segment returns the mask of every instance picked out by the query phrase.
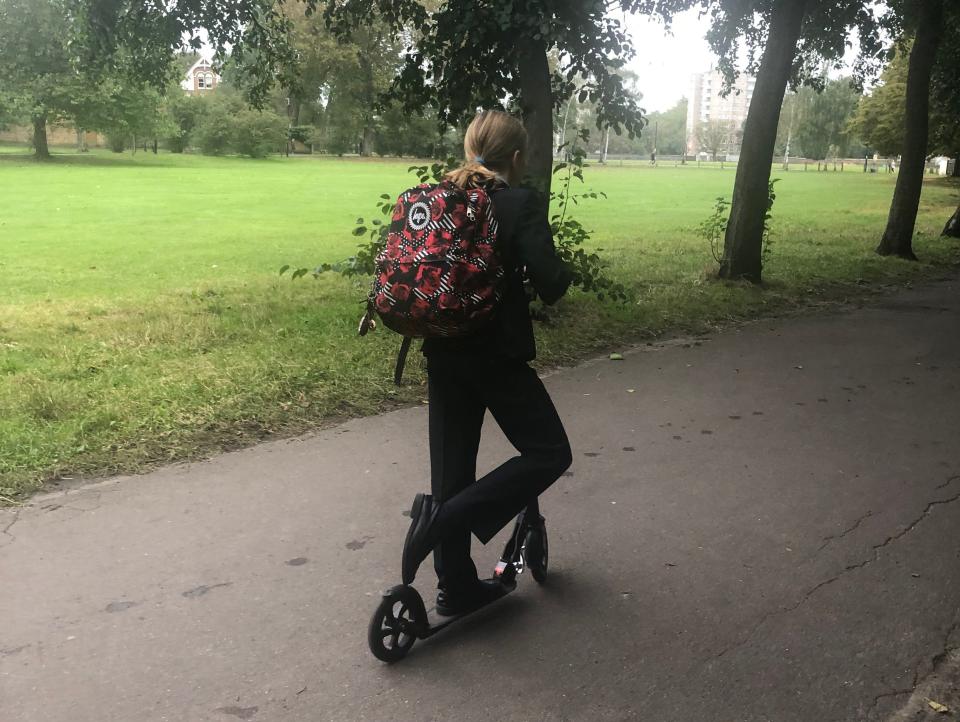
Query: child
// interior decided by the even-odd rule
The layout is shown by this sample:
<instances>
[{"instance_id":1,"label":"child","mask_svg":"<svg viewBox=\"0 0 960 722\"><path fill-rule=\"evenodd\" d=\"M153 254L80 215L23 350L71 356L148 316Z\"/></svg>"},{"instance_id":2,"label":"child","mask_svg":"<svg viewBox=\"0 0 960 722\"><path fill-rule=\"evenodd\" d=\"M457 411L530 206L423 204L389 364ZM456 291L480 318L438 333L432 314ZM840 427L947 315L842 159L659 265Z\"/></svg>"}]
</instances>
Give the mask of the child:
<instances>
[{"instance_id":1,"label":"child","mask_svg":"<svg viewBox=\"0 0 960 722\"><path fill-rule=\"evenodd\" d=\"M571 269L557 257L544 203L534 192L512 187L523 175L526 134L521 122L503 112L489 111L479 114L469 126L464 140L465 162L445 179L462 188L484 188L490 195L498 227L496 247L506 269L500 307L484 330L464 338L431 338L424 342L429 388L429 425L432 495L417 494L411 512L411 522L403 550L402 573L404 584L411 584L421 563L433 549L436 572L439 578L438 613L451 616L473 608L498 595L497 581L480 582L470 554L470 533L486 544L527 505L535 501L572 463L571 451L564 428L546 389L529 363L536 354L528 297L524 287L525 275L544 303L552 304L564 295L573 277ZM480 479L476 479L476 462L483 418L488 409L519 454Z\"/></svg>"}]
</instances>

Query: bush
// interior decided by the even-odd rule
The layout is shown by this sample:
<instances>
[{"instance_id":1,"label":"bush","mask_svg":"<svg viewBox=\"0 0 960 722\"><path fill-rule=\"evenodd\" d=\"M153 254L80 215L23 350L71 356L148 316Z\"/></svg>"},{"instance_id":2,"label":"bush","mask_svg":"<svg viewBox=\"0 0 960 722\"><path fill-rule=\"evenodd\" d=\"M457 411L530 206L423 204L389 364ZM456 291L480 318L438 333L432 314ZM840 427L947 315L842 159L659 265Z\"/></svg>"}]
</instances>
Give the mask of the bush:
<instances>
[{"instance_id":1,"label":"bush","mask_svg":"<svg viewBox=\"0 0 960 722\"><path fill-rule=\"evenodd\" d=\"M199 112L192 135L192 142L204 155L222 155L232 150L234 129L233 120L234 116L243 110L245 106L240 98L218 91L214 93L197 97L195 101L199 104Z\"/></svg>"},{"instance_id":2,"label":"bush","mask_svg":"<svg viewBox=\"0 0 960 722\"><path fill-rule=\"evenodd\" d=\"M254 158L263 158L272 152L281 151L287 140L287 124L286 120L273 111L260 111L249 109L245 109L234 115L231 119L231 137L233 149L240 154Z\"/></svg>"},{"instance_id":3,"label":"bush","mask_svg":"<svg viewBox=\"0 0 960 722\"><path fill-rule=\"evenodd\" d=\"M232 136L232 121L230 113L225 105L211 103L204 111L197 126L194 141L204 155L221 155L227 152L230 148Z\"/></svg>"},{"instance_id":4,"label":"bush","mask_svg":"<svg viewBox=\"0 0 960 722\"><path fill-rule=\"evenodd\" d=\"M121 132L117 132L115 133L110 133L107 139L108 145L111 151L117 153L121 153L125 151L127 146L127 135Z\"/></svg>"},{"instance_id":5,"label":"bush","mask_svg":"<svg viewBox=\"0 0 960 722\"><path fill-rule=\"evenodd\" d=\"M189 146L194 132L201 117L203 110L202 99L194 96L190 96L177 92L172 92L168 100L166 110L171 122L170 132L165 139L167 148L173 153L182 153Z\"/></svg>"}]
</instances>

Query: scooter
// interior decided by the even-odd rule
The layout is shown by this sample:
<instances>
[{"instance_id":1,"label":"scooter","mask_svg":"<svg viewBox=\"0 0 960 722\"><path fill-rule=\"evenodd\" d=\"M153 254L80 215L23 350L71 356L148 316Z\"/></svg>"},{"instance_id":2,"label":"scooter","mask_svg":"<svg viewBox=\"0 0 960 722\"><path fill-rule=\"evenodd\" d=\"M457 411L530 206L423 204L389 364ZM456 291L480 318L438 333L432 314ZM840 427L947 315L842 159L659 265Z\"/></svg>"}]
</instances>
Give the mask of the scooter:
<instances>
[{"instance_id":1,"label":"scooter","mask_svg":"<svg viewBox=\"0 0 960 722\"><path fill-rule=\"evenodd\" d=\"M427 610L420 594L410 585L397 585L384 592L383 598L371 620L368 631L368 644L373 655L381 661L392 663L404 658L418 639L427 639L457 621L500 599L516 589L518 577L527 569L539 584L545 581L548 564L548 543L544 517L540 515L537 500L518 515L512 533L494 570L493 580L499 581L502 593L485 603L455 615L445 616L438 614L435 608Z\"/></svg>"}]
</instances>

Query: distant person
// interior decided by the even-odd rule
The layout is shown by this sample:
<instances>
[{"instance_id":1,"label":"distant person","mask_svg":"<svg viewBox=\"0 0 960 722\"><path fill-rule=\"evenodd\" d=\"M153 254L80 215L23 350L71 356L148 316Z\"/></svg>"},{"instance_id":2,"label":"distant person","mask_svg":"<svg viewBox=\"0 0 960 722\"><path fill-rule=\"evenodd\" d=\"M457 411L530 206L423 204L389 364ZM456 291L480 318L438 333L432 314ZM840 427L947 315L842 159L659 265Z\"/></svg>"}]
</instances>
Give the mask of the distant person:
<instances>
[{"instance_id":1,"label":"distant person","mask_svg":"<svg viewBox=\"0 0 960 722\"><path fill-rule=\"evenodd\" d=\"M656 165L656 161L657 151L655 147L651 152L650 157L650 164L652 165Z\"/></svg>"},{"instance_id":2,"label":"distant person","mask_svg":"<svg viewBox=\"0 0 960 722\"><path fill-rule=\"evenodd\" d=\"M570 446L558 412L538 375L528 364L536 355L525 277L542 300L550 305L564 296L574 273L556 254L545 202L532 191L515 187L523 176L527 137L522 122L503 112L489 111L479 114L468 127L464 141L465 162L442 181L461 189L483 189L489 195L497 225L496 248L506 269L498 312L488 324L468 337L429 337L422 346L427 363L429 407L429 438L432 494L416 494L402 557L403 584L411 584L422 561L433 551L438 582L437 613L452 616L479 606L501 594L499 581L479 579L470 551L472 534L485 544L562 475L572 462ZM485 412L489 411L519 454L477 480L476 463Z\"/></svg>"}]
</instances>

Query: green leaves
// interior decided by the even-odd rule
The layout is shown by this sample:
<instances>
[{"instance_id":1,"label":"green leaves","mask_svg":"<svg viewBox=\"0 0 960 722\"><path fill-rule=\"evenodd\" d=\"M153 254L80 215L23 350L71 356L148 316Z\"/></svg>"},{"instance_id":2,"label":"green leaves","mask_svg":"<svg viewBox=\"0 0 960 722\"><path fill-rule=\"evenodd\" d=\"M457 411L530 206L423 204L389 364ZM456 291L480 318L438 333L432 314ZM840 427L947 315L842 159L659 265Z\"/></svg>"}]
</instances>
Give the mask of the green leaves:
<instances>
[{"instance_id":1,"label":"green leaves","mask_svg":"<svg viewBox=\"0 0 960 722\"><path fill-rule=\"evenodd\" d=\"M586 198L595 200L606 195L591 190L580 194L573 193L571 187L574 178L584 182L583 171L585 164L586 151L578 142L564 144L560 150L566 153L566 160L555 165L554 174L562 176L557 189L551 193L551 201L560 211L551 217L551 225L558 256L572 267L575 275L573 285L588 293L592 293L601 301L607 298L621 302L629 300L627 288L609 278L606 271L607 265L597 252L587 252L582 246L591 240L592 232L584 227L579 221L567 215L570 204L578 205L580 200ZM589 139L589 130L581 129L577 134L577 139L586 143Z\"/></svg>"},{"instance_id":2,"label":"green leaves","mask_svg":"<svg viewBox=\"0 0 960 722\"><path fill-rule=\"evenodd\" d=\"M716 262L721 264L725 261L724 246L730 203L724 196L716 197L713 213L696 227L696 234L708 241L713 256ZM767 256L771 253L771 246L772 242L770 238L771 231L772 209L776 196L774 185L781 179L773 178L768 183L768 196L767 205L764 217L762 241L763 245L762 258L765 264Z\"/></svg>"},{"instance_id":3,"label":"green leaves","mask_svg":"<svg viewBox=\"0 0 960 722\"><path fill-rule=\"evenodd\" d=\"M711 215L697 226L696 233L709 242L713 257L717 263L722 263L724 238L727 226L730 202L721 196L715 199L714 209Z\"/></svg>"}]
</instances>

